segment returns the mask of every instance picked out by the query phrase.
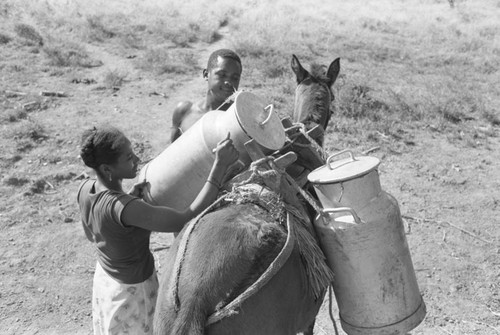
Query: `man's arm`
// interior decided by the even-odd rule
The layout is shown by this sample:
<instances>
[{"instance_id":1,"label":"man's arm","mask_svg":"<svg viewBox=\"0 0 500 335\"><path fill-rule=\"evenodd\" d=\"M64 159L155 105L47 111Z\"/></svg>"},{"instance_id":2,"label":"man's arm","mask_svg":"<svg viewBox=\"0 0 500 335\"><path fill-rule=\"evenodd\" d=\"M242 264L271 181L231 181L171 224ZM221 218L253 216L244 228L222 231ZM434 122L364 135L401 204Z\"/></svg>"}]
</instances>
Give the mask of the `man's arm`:
<instances>
[{"instance_id":1,"label":"man's arm","mask_svg":"<svg viewBox=\"0 0 500 335\"><path fill-rule=\"evenodd\" d=\"M173 143L176 139L182 135L181 125L183 120L186 115L190 111L192 106L192 102L186 101L184 102L180 102L176 107L173 113L172 118L171 139L171 143Z\"/></svg>"}]
</instances>

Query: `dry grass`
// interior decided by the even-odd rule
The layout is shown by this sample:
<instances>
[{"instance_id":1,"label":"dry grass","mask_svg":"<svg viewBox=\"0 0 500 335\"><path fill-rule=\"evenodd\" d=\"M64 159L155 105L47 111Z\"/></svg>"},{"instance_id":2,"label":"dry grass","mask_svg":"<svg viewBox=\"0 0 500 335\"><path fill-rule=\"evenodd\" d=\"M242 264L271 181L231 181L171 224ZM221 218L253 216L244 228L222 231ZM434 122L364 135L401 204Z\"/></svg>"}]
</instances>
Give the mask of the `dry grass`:
<instances>
[{"instance_id":1,"label":"dry grass","mask_svg":"<svg viewBox=\"0 0 500 335\"><path fill-rule=\"evenodd\" d=\"M179 74L190 75L199 70L197 55L190 50L191 45L198 43L212 43L219 38L218 28L225 26L231 33L226 37L227 43L243 57L245 83L258 93L274 100L282 108L289 111L291 107L289 82L294 80L289 65L291 54L297 54L304 63L314 60L326 65L336 57L341 57L341 76L336 86L336 115L332 120L335 129L363 141L376 142L375 133L388 133L387 124L403 129L429 126L440 131L450 131L457 127L473 134L472 120L491 126L498 126L500 98L498 72L500 65L500 24L491 13L500 10L494 1L485 1L480 5L470 1L443 1L433 0L404 2L399 0L386 0L374 2L354 1L320 1L313 7L306 0L256 2L248 0L235 4L227 0L211 1L191 1L171 0L166 4L160 1L143 4L93 0L83 5L70 2L32 2L28 12L10 2L2 8L4 14L26 22L14 26L14 33L25 40L44 45L42 49L54 66L75 67L100 66L99 60L90 58L84 43L106 43L117 46L117 53L139 52L135 63L138 69L152 71L158 75ZM105 78L107 86L120 86L124 78L110 70Z\"/></svg>"},{"instance_id":2,"label":"dry grass","mask_svg":"<svg viewBox=\"0 0 500 335\"><path fill-rule=\"evenodd\" d=\"M308 10L306 2L296 1L291 4L277 1L273 6L255 7L235 24L234 45L239 52L251 59L251 63L271 79L276 71L271 71L259 61L294 52L311 59L322 59L325 63L339 55L342 59L343 76L338 88L337 117L351 119L354 127L360 119L366 118L373 127L377 128L377 122L384 124L390 121L431 123L440 118L455 124L474 119L491 122L483 117L484 113L498 114L498 98L484 99L483 89L499 81L492 75L498 67L499 37L499 23L491 19L490 14L483 4L477 5L471 2L456 2L453 10L446 2L428 1L425 5L396 1L385 1L366 3L358 1L346 3L333 1L321 3L322 11ZM489 2L489 9L499 11L493 2Z\"/></svg>"},{"instance_id":3,"label":"dry grass","mask_svg":"<svg viewBox=\"0 0 500 335\"><path fill-rule=\"evenodd\" d=\"M500 98L498 69L500 65L500 24L490 13L499 9L494 0L478 4L471 1L454 1L452 7L449 2L433 0L406 2L398 0L385 0L376 2L350 1L320 1L314 7L304 0L263 2L245 1L235 4L227 0L211 1L191 1L171 0L166 4L160 1L143 4L93 0L83 5L70 2L32 2L29 11L22 11L22 6L4 5L3 12L27 23L17 24L14 29L18 36L33 43L45 44L42 49L54 66L75 67L100 66L100 60L90 58L84 43L106 43L117 46L117 53L139 52L136 62L137 68L163 75L172 73L190 75L199 70L197 57L189 48L196 43L210 43L219 39L218 30L223 25L231 32L226 38L229 45L243 57L244 81L255 91L275 100L282 109L291 110L289 87L285 87L293 78L289 65L291 54L297 54L304 63L314 60L326 65L336 57L341 57L341 77L336 86L336 116L332 121L336 129L370 142L377 138L369 134L387 131L388 124L404 129L431 125L441 131L461 127L465 132L472 131L471 120L494 126L498 125ZM107 85L119 86L122 81L116 73L108 72ZM358 131L360 122L367 127L366 132Z\"/></svg>"},{"instance_id":4,"label":"dry grass","mask_svg":"<svg viewBox=\"0 0 500 335\"><path fill-rule=\"evenodd\" d=\"M126 80L127 75L128 74L116 69L114 69L106 72L104 76L104 81L103 79L104 85L108 88L118 88L122 86Z\"/></svg>"}]
</instances>

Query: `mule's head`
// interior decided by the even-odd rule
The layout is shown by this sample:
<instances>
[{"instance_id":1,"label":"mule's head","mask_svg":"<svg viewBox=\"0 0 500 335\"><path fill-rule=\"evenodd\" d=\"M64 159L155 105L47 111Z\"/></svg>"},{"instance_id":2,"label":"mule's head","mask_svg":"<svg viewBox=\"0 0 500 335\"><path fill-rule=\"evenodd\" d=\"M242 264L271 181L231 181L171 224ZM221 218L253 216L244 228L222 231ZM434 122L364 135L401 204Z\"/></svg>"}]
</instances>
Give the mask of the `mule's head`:
<instances>
[{"instance_id":1,"label":"mule's head","mask_svg":"<svg viewBox=\"0 0 500 335\"><path fill-rule=\"evenodd\" d=\"M332 111L330 110L331 103L334 99L332 87L336 80L340 70L340 58L335 59L329 66L325 73L324 67L313 63L309 72L302 66L297 57L293 55L291 63L292 69L296 75L297 85L295 97L295 104L293 116L293 121L303 123L309 129L316 125L320 125L325 131L330 119Z\"/></svg>"}]
</instances>

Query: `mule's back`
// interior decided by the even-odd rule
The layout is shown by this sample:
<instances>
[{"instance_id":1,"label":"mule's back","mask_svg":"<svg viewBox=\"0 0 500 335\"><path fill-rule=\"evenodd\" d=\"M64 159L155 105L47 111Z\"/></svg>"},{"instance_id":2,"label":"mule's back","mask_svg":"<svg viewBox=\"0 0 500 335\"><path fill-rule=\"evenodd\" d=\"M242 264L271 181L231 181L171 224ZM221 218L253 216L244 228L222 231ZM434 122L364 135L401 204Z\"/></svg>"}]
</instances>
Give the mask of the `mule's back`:
<instances>
[{"instance_id":1,"label":"mule's back","mask_svg":"<svg viewBox=\"0 0 500 335\"><path fill-rule=\"evenodd\" d=\"M172 273L181 235L177 238L169 253L167 264L160 289L160 297L168 296L168 299L159 299L154 326L155 334L202 334L208 317L220 306L225 305L254 282L273 260L282 248L286 237L286 232L270 215L267 211L252 203L233 206L228 206L208 214L202 218L189 238L178 281L179 285L178 296L180 302L179 311L175 307L173 279L177 274ZM262 316L262 311L269 308L269 299L250 299L242 307L242 314L227 318L207 329L208 333L227 334L255 334L255 328L249 325L258 321ZM281 294L273 289L265 294L267 298ZM242 322L249 327L241 327ZM290 268L301 268L295 265Z\"/></svg>"},{"instance_id":2,"label":"mule's back","mask_svg":"<svg viewBox=\"0 0 500 335\"><path fill-rule=\"evenodd\" d=\"M170 251L167 265L160 288L154 326L155 334L173 334L177 335L210 334L224 335L235 334L247 335L262 334L295 334L313 321L323 299L312 299L314 303L310 304L312 295L298 248L295 246L290 256L281 269L255 294L243 302L237 313L221 320L205 328L208 317L234 299L258 279L276 257L284 245L287 235L286 231L266 209L251 203L227 206L202 217L189 237L185 255L179 249L179 243L186 237L179 235ZM174 266L176 256L184 258L178 275ZM176 294L180 303L176 306Z\"/></svg>"}]
</instances>

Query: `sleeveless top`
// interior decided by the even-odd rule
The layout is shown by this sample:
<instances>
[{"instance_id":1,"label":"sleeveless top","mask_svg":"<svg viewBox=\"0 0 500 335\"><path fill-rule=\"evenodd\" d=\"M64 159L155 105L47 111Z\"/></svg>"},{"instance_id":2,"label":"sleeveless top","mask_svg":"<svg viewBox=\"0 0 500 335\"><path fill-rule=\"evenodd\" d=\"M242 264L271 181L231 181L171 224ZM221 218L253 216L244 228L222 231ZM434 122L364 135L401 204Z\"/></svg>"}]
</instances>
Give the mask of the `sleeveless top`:
<instances>
[{"instance_id":1,"label":"sleeveless top","mask_svg":"<svg viewBox=\"0 0 500 335\"><path fill-rule=\"evenodd\" d=\"M154 266L154 258L149 248L151 231L138 227L124 225L121 220L121 214L126 205L133 201L141 201L140 198L116 191L107 190L96 193L95 186L96 180L88 179L81 183L77 197L81 214L83 228L87 237L94 245L97 251L98 261L103 268L108 274L119 282L126 284L133 284L140 283L147 279L153 274Z\"/></svg>"}]
</instances>

